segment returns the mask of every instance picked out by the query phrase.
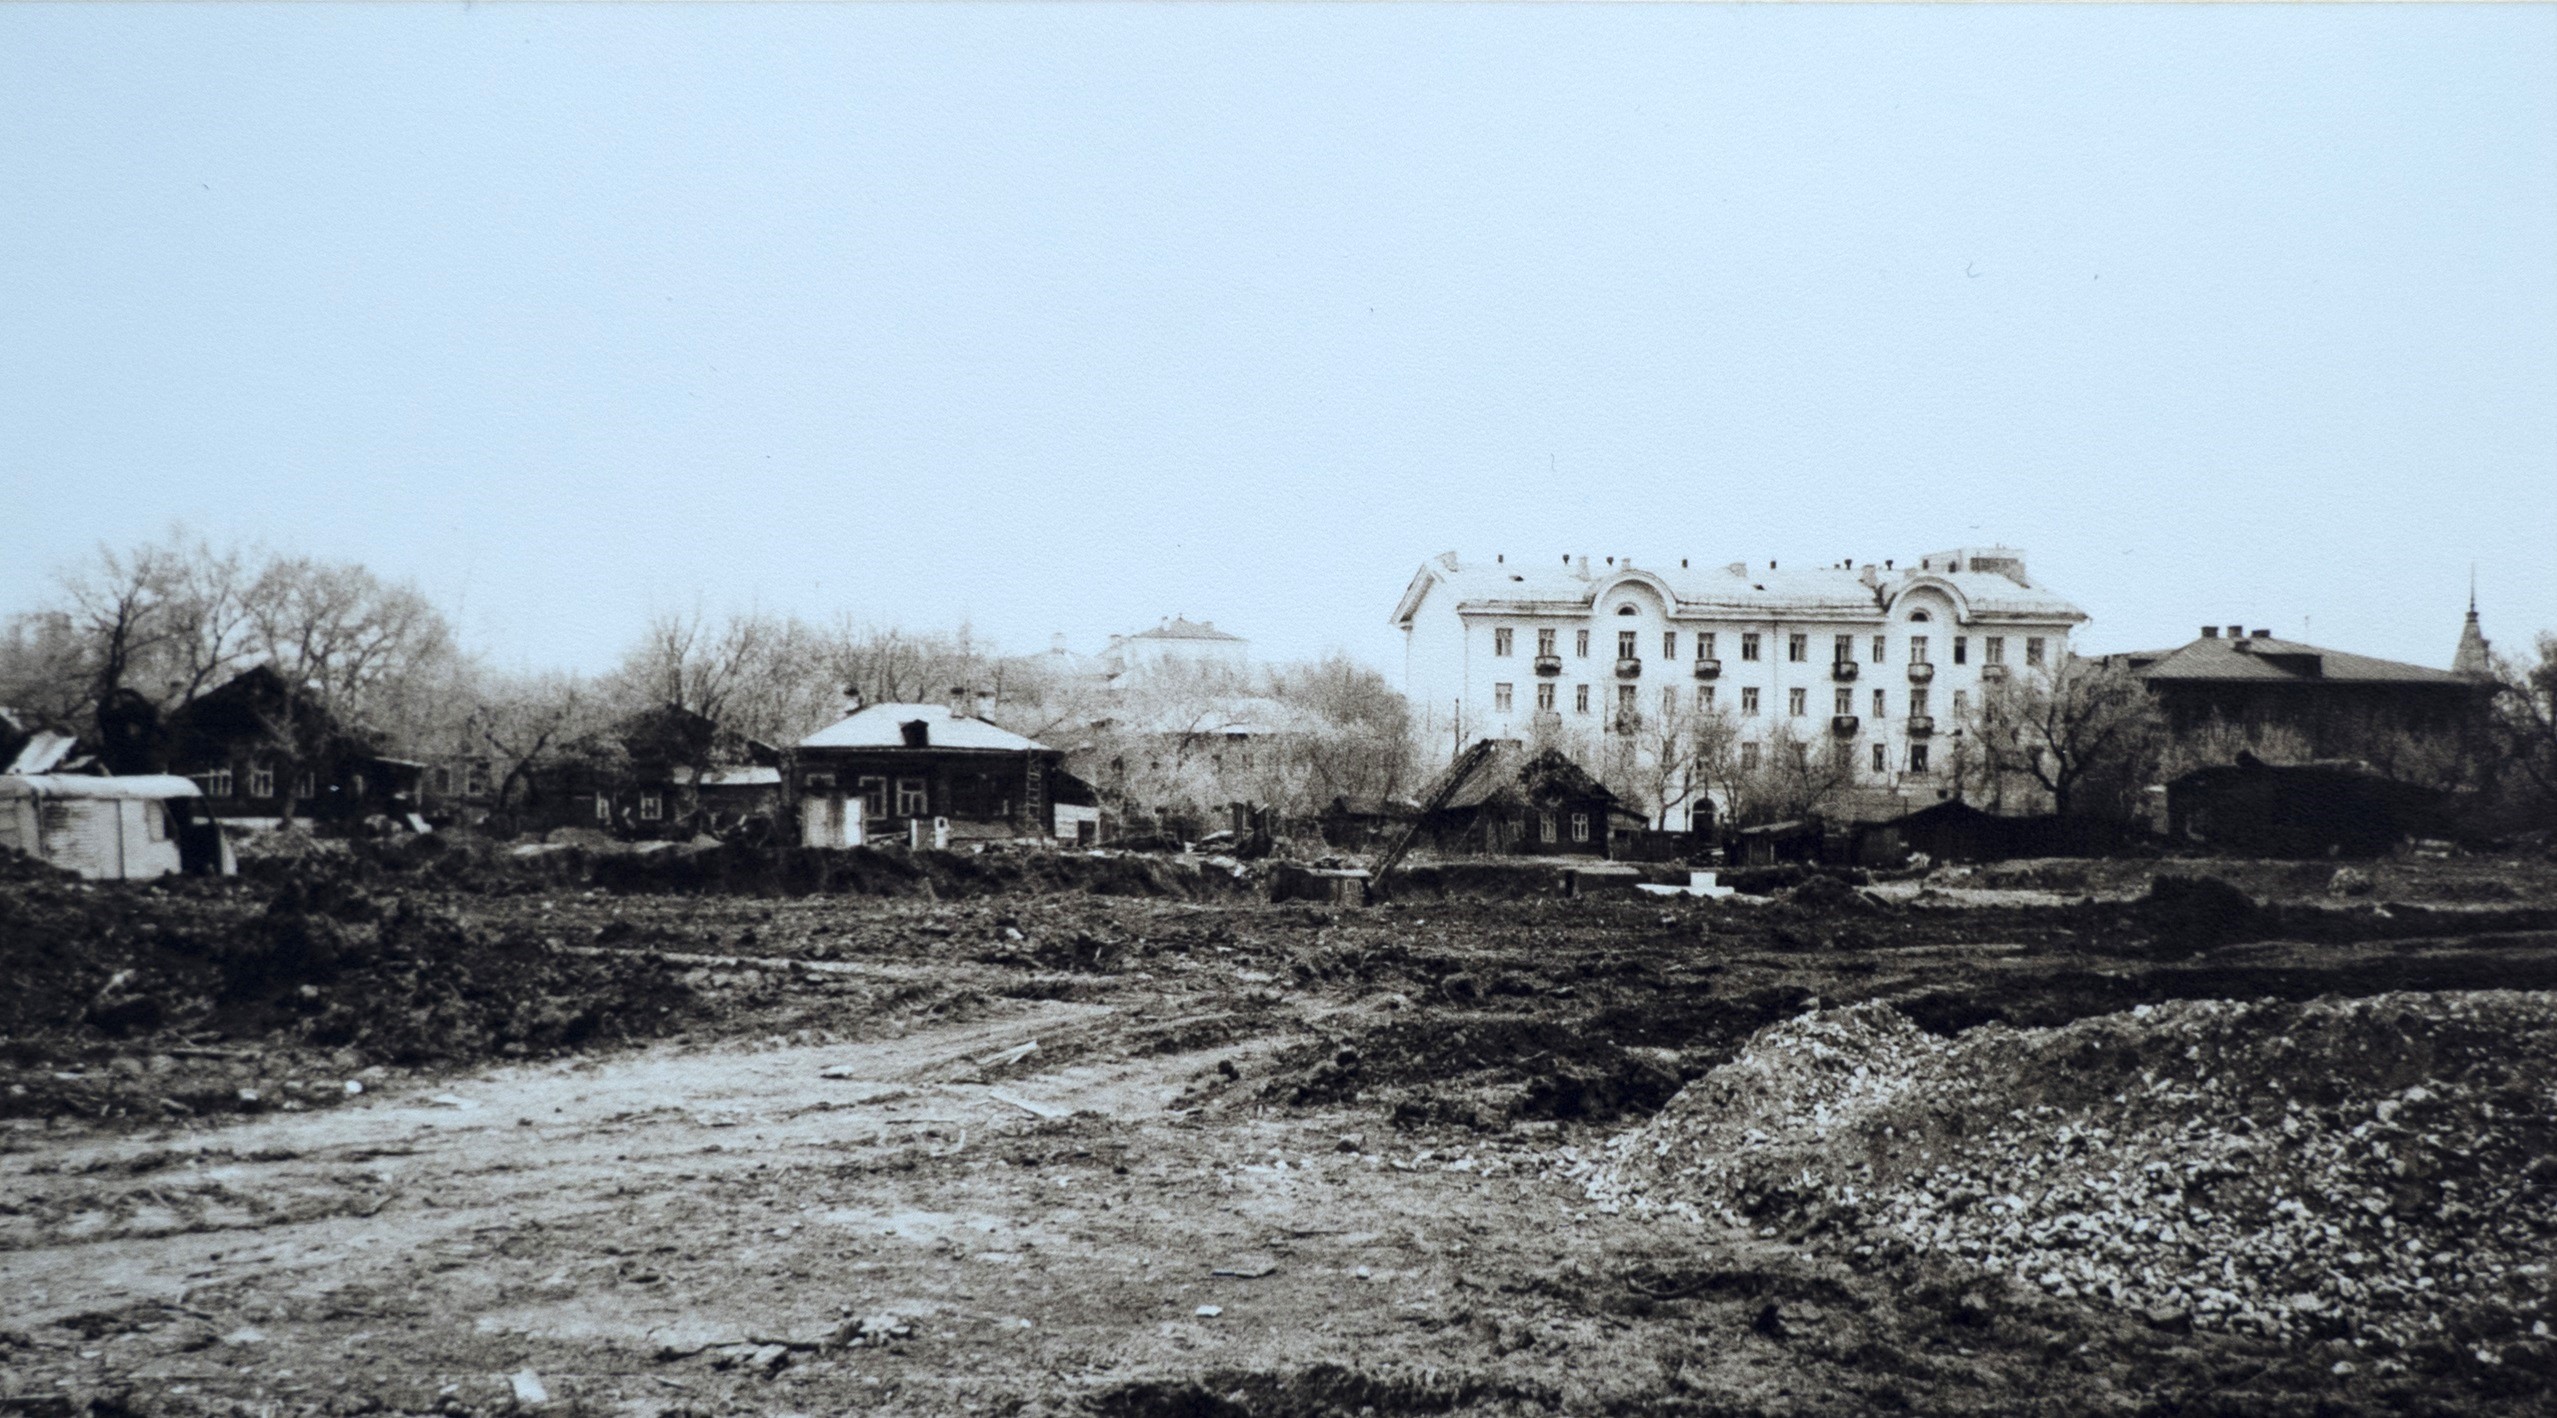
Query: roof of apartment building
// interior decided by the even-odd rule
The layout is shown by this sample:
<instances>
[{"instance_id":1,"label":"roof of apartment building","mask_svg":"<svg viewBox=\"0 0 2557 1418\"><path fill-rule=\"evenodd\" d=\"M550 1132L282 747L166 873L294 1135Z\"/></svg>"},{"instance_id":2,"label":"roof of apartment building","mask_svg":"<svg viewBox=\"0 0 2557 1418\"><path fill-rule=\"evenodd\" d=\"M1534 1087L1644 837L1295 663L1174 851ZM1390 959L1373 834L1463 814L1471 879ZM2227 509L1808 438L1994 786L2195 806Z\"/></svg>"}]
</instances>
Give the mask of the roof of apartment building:
<instances>
[{"instance_id":1,"label":"roof of apartment building","mask_svg":"<svg viewBox=\"0 0 2557 1418\"><path fill-rule=\"evenodd\" d=\"M1684 614L1782 615L1847 619L1879 617L1901 594L1924 585L1950 593L1967 617L2084 621L2084 611L2028 578L2022 553L2008 548L1983 548L1926 555L1911 567L1846 563L1804 569L1736 562L1710 565L1637 566L1628 558L1565 557L1553 562L1465 561L1452 551L1425 562L1405 591L1392 619L1405 626L1433 586L1452 591L1461 610L1546 614L1594 605L1598 598L1622 583L1646 583Z\"/></svg>"},{"instance_id":2,"label":"roof of apartment building","mask_svg":"<svg viewBox=\"0 0 2557 1418\"><path fill-rule=\"evenodd\" d=\"M1181 616L1174 616L1161 620L1157 627L1137 632L1124 638L1131 640L1167 640L1244 643L1244 637L1217 630L1211 622L1192 622Z\"/></svg>"},{"instance_id":3,"label":"roof of apartment building","mask_svg":"<svg viewBox=\"0 0 2557 1418\"><path fill-rule=\"evenodd\" d=\"M2275 637L2263 629L2246 636L2234 625L2223 635L2219 627L2206 627L2199 639L2168 650L2129 653L2119 657L2133 672L2153 682L2241 682L2280 683L2314 681L2381 684L2431 684L2471 687L2476 680L2458 673L2328 649Z\"/></svg>"},{"instance_id":4,"label":"roof of apartment building","mask_svg":"<svg viewBox=\"0 0 2557 1418\"><path fill-rule=\"evenodd\" d=\"M956 714L944 704L882 702L868 706L800 740L799 748L892 749L915 747L1014 752L1046 752L1048 746L978 718ZM923 743L914 743L907 726L920 724Z\"/></svg>"}]
</instances>

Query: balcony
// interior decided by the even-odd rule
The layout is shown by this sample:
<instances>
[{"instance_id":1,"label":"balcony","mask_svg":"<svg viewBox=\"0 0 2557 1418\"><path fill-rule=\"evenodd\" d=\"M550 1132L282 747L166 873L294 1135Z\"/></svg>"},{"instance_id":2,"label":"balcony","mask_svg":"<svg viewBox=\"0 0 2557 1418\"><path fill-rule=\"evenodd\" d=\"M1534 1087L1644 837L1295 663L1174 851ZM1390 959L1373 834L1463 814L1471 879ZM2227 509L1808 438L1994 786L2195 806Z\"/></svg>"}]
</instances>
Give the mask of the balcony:
<instances>
[{"instance_id":1,"label":"balcony","mask_svg":"<svg viewBox=\"0 0 2557 1418\"><path fill-rule=\"evenodd\" d=\"M1852 737L1860 728L1860 719L1855 714L1842 714L1831 717L1831 731L1839 737Z\"/></svg>"},{"instance_id":2,"label":"balcony","mask_svg":"<svg viewBox=\"0 0 2557 1418\"><path fill-rule=\"evenodd\" d=\"M1932 737L1934 724L1931 716L1918 715L1909 717L1906 721L1906 734L1912 738Z\"/></svg>"},{"instance_id":3,"label":"balcony","mask_svg":"<svg viewBox=\"0 0 2557 1418\"><path fill-rule=\"evenodd\" d=\"M1981 665L1980 676L1985 682L2003 682L2009 678L2008 668L2004 663L1992 662Z\"/></svg>"},{"instance_id":4,"label":"balcony","mask_svg":"<svg viewBox=\"0 0 2557 1418\"><path fill-rule=\"evenodd\" d=\"M1935 668L1929 661L1912 661L1907 668L1907 677L1912 684L1925 684L1931 682L1935 675Z\"/></svg>"},{"instance_id":5,"label":"balcony","mask_svg":"<svg viewBox=\"0 0 2557 1418\"><path fill-rule=\"evenodd\" d=\"M1694 662L1693 675L1698 680L1712 680L1719 677L1722 667L1718 658L1700 658Z\"/></svg>"},{"instance_id":6,"label":"balcony","mask_svg":"<svg viewBox=\"0 0 2557 1418\"><path fill-rule=\"evenodd\" d=\"M1843 683L1855 681L1859 674L1859 665L1854 660L1841 659L1833 661L1831 672L1833 681Z\"/></svg>"},{"instance_id":7,"label":"balcony","mask_svg":"<svg viewBox=\"0 0 2557 1418\"><path fill-rule=\"evenodd\" d=\"M1615 677L1622 680L1640 678L1643 661L1639 658L1619 658L1615 663Z\"/></svg>"},{"instance_id":8,"label":"balcony","mask_svg":"<svg viewBox=\"0 0 2557 1418\"><path fill-rule=\"evenodd\" d=\"M1562 671L1562 660L1559 655L1541 654L1534 658L1533 670L1536 675L1542 677L1557 677Z\"/></svg>"}]
</instances>

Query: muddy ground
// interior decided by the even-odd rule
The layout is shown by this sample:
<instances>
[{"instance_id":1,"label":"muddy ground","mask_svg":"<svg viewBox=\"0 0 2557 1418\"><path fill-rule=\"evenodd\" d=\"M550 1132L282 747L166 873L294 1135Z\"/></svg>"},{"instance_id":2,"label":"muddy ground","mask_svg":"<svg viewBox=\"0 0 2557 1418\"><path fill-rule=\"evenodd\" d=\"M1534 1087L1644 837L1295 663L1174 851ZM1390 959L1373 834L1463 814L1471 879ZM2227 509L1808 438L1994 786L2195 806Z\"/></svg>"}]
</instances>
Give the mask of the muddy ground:
<instances>
[{"instance_id":1,"label":"muddy ground","mask_svg":"<svg viewBox=\"0 0 2557 1418\"><path fill-rule=\"evenodd\" d=\"M1001 882L965 899L640 894L532 881L498 891L371 873L144 889L81 886L22 872L0 886L0 945L15 991L0 1006L0 1412L1268 1413L2542 1412L2530 1294L2512 1299L2515 1339L2490 1353L2441 1345L2346 1361L2336 1339L2209 1331L1983 1274L1950 1254L1855 1252L1820 1232L1608 1210L1585 1190L1590 1161L1768 1028L1820 1009L1882 1000L1932 1034L2065 1024L2169 1001L2557 989L2557 875L2545 862L2384 863L2367 894L2330 895L2329 871L2270 864L2064 864L1870 884L1810 883L1766 904L1637 898L1418 899L1366 911L1265 903L1149 877Z\"/></svg>"}]
</instances>

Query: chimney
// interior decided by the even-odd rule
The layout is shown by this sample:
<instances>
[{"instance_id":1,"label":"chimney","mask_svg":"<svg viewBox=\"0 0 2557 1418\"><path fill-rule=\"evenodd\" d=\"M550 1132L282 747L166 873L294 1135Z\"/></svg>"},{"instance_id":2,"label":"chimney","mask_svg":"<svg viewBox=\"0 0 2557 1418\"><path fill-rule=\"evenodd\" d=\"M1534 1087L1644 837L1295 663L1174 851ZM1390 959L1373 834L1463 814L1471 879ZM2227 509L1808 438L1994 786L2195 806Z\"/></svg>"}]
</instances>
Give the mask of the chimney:
<instances>
[{"instance_id":1,"label":"chimney","mask_svg":"<svg viewBox=\"0 0 2557 1418\"><path fill-rule=\"evenodd\" d=\"M995 707L996 699L995 693L988 689L978 689L974 696L974 714L978 719L987 719Z\"/></svg>"},{"instance_id":2,"label":"chimney","mask_svg":"<svg viewBox=\"0 0 2557 1418\"><path fill-rule=\"evenodd\" d=\"M2219 632L2219 627L2212 625L2205 625L2200 628L2201 637L2208 639L2217 639Z\"/></svg>"},{"instance_id":3,"label":"chimney","mask_svg":"<svg viewBox=\"0 0 2557 1418\"><path fill-rule=\"evenodd\" d=\"M2270 629L2257 629L2252 632L2252 639L2272 639L2272 633Z\"/></svg>"},{"instance_id":4,"label":"chimney","mask_svg":"<svg viewBox=\"0 0 2557 1418\"><path fill-rule=\"evenodd\" d=\"M843 692L843 715L848 717L859 712L864 706L864 697L857 686L847 685Z\"/></svg>"},{"instance_id":5,"label":"chimney","mask_svg":"<svg viewBox=\"0 0 2557 1418\"><path fill-rule=\"evenodd\" d=\"M2226 636L2233 640L2244 638L2244 626L2237 624L2231 624L2226 629Z\"/></svg>"},{"instance_id":6,"label":"chimney","mask_svg":"<svg viewBox=\"0 0 2557 1418\"><path fill-rule=\"evenodd\" d=\"M969 689L964 686L952 686L948 692L945 701L951 715L955 718L968 717L973 697Z\"/></svg>"},{"instance_id":7,"label":"chimney","mask_svg":"<svg viewBox=\"0 0 2557 1418\"><path fill-rule=\"evenodd\" d=\"M1067 638L1064 632L1060 631L1052 634L1051 647L1051 653L1062 655L1068 652L1068 645Z\"/></svg>"},{"instance_id":8,"label":"chimney","mask_svg":"<svg viewBox=\"0 0 2557 1418\"><path fill-rule=\"evenodd\" d=\"M1878 588L1881 579L1879 570L1869 563L1859 571L1859 581L1868 588Z\"/></svg>"},{"instance_id":9,"label":"chimney","mask_svg":"<svg viewBox=\"0 0 2557 1418\"><path fill-rule=\"evenodd\" d=\"M929 726L928 721L918 719L904 722L899 725L903 746L909 748L923 748L929 746Z\"/></svg>"}]
</instances>

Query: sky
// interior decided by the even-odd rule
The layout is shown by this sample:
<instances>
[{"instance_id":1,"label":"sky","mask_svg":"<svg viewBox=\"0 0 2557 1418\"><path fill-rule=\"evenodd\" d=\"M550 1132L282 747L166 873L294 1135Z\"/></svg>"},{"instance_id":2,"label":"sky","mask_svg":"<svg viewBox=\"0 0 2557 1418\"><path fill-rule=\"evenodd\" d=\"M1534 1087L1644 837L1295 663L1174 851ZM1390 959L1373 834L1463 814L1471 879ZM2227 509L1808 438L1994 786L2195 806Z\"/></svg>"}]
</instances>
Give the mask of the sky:
<instances>
[{"instance_id":1,"label":"sky","mask_svg":"<svg viewBox=\"0 0 2557 1418\"><path fill-rule=\"evenodd\" d=\"M757 607L1085 649L1173 614L1216 621L1274 660L1341 650L1396 670L1395 598L1431 554L1864 561L1998 541L2091 615L2082 646L2149 649L2228 622L2433 666L2449 662L2474 565L2488 633L2510 652L2557 615L2557 7L1232 6L0 7L0 614L35 605L66 562L170 528L358 561L434 595L470 644L503 666L608 669L652 612Z\"/></svg>"}]
</instances>

